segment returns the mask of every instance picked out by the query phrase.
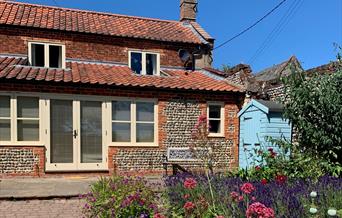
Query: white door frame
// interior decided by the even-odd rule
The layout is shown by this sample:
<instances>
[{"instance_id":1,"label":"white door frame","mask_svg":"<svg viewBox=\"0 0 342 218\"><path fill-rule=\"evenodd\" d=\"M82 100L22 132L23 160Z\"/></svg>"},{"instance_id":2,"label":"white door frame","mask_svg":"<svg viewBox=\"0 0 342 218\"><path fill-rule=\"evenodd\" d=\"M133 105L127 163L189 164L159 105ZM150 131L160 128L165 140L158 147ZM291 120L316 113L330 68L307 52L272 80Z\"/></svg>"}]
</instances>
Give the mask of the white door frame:
<instances>
[{"instance_id":1,"label":"white door frame","mask_svg":"<svg viewBox=\"0 0 342 218\"><path fill-rule=\"evenodd\" d=\"M46 171L50 172L57 171L95 171L108 170L108 159L107 157L108 153L107 140L106 121L105 117L108 112L107 102L103 99L96 97L81 96L77 97L73 96L59 96L55 98L46 98L46 107L45 112L47 117L46 136L45 143L46 141ZM73 138L73 163L51 163L51 158L50 154L51 150L51 141L50 134L51 130L50 125L50 99L57 100L68 100L72 101L73 109L73 130L76 130L77 136ZM81 101L94 101L102 103L102 163L81 163L81 141L80 137L82 133L81 133L80 129L81 125L81 119L80 106Z\"/></svg>"}]
</instances>

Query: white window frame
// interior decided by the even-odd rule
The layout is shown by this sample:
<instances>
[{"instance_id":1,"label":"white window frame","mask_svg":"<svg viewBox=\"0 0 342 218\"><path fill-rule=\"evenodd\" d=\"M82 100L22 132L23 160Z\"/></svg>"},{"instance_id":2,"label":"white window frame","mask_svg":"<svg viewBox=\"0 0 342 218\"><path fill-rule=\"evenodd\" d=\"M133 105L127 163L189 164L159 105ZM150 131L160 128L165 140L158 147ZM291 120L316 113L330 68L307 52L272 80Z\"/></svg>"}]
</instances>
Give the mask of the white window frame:
<instances>
[{"instance_id":1,"label":"white window frame","mask_svg":"<svg viewBox=\"0 0 342 218\"><path fill-rule=\"evenodd\" d=\"M0 145L3 146L42 146L44 145L43 140L44 134L43 130L44 128L43 115L45 112L43 108L44 102L44 101L40 96L35 94L19 93L0 93L1 96L9 96L10 98L10 123L11 127L10 130L11 136L11 140L9 141L0 141ZM39 118L18 118L17 115L17 98L19 97L31 97L38 98L39 100ZM18 134L17 136L18 130L18 120L39 120L39 140L37 141L18 141Z\"/></svg>"},{"instance_id":2,"label":"white window frame","mask_svg":"<svg viewBox=\"0 0 342 218\"><path fill-rule=\"evenodd\" d=\"M158 147L158 103L157 99L132 98L113 98L110 103L110 113L109 115L111 128L110 126L109 136L110 142L109 146L122 147ZM122 121L123 123L124 122L131 123L131 141L129 142L113 142L112 139L112 124L113 120L112 115L112 101L130 101L131 103L131 120L130 122L126 121ZM136 142L136 129L137 123L151 123L153 122L137 121L136 118L136 103L138 102L149 102L154 103L154 142ZM116 122L122 122L120 121L118 121Z\"/></svg>"},{"instance_id":3,"label":"white window frame","mask_svg":"<svg viewBox=\"0 0 342 218\"><path fill-rule=\"evenodd\" d=\"M48 68L52 68L48 65L50 65L49 60L49 47L50 45L55 46L60 46L62 49L61 56L62 54L61 60L62 58L62 67L60 68L65 69L66 67L66 63L65 59L66 59L65 49L65 45L63 44L53 43L41 42L33 41L29 41L28 44L28 57L29 63L32 67L32 44L35 44L44 45L44 47L45 61L44 59L45 66L43 67Z\"/></svg>"},{"instance_id":4,"label":"white window frame","mask_svg":"<svg viewBox=\"0 0 342 218\"><path fill-rule=\"evenodd\" d=\"M155 75L159 76L160 74L160 54L156 52L145 51L137 50L130 50L129 53L129 59L128 61L130 69L131 67L131 53L141 53L142 55L142 70L140 75L147 75L146 72L146 55L149 54L157 55L157 67L156 71L157 71Z\"/></svg>"},{"instance_id":5,"label":"white window frame","mask_svg":"<svg viewBox=\"0 0 342 218\"><path fill-rule=\"evenodd\" d=\"M222 102L207 102L207 117L208 127L209 125L209 120L220 120L220 128L221 132L219 133L211 133L209 132L208 136L211 137L224 137L225 130L224 126L225 128L225 104ZM209 107L212 106L220 106L221 110L220 111L220 119L216 118L210 118L209 115Z\"/></svg>"}]
</instances>

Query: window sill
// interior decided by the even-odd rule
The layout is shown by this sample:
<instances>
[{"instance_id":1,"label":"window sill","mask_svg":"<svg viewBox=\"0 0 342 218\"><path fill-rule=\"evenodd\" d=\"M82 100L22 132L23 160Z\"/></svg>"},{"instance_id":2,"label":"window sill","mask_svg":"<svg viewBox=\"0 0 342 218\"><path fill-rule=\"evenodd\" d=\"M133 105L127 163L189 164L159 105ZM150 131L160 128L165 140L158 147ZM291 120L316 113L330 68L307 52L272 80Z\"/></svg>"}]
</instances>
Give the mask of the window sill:
<instances>
[{"instance_id":1,"label":"window sill","mask_svg":"<svg viewBox=\"0 0 342 218\"><path fill-rule=\"evenodd\" d=\"M209 134L208 137L211 138L225 138L225 136L221 134Z\"/></svg>"},{"instance_id":2,"label":"window sill","mask_svg":"<svg viewBox=\"0 0 342 218\"><path fill-rule=\"evenodd\" d=\"M28 143L22 142L15 143L11 142L0 142L0 146L9 147L17 146L20 147L35 146L39 147L43 147L46 145L40 142L26 142Z\"/></svg>"},{"instance_id":3,"label":"window sill","mask_svg":"<svg viewBox=\"0 0 342 218\"><path fill-rule=\"evenodd\" d=\"M132 148L157 148L160 146L157 144L152 144L148 143L144 144L134 144L128 143L130 144L121 143L117 143L119 144L109 144L109 147L119 147L123 148L127 147Z\"/></svg>"}]
</instances>

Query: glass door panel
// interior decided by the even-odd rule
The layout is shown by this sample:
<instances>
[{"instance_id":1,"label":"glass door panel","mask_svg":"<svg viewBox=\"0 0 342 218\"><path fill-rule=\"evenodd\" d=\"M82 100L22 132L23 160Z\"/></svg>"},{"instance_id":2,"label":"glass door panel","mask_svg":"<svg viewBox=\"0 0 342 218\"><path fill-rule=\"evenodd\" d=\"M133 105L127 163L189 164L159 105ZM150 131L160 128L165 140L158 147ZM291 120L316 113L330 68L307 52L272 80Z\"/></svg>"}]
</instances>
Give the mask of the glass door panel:
<instances>
[{"instance_id":1,"label":"glass door panel","mask_svg":"<svg viewBox=\"0 0 342 218\"><path fill-rule=\"evenodd\" d=\"M73 101L69 100L51 100L50 103L50 153L50 163L74 163L73 144L74 144L73 137Z\"/></svg>"},{"instance_id":2,"label":"glass door panel","mask_svg":"<svg viewBox=\"0 0 342 218\"><path fill-rule=\"evenodd\" d=\"M102 163L103 159L102 155L103 151L102 136L102 102L81 101L80 107L81 117L81 123L80 121L81 129L80 136L81 142L80 149L81 153L80 158L81 156L81 163Z\"/></svg>"}]
</instances>

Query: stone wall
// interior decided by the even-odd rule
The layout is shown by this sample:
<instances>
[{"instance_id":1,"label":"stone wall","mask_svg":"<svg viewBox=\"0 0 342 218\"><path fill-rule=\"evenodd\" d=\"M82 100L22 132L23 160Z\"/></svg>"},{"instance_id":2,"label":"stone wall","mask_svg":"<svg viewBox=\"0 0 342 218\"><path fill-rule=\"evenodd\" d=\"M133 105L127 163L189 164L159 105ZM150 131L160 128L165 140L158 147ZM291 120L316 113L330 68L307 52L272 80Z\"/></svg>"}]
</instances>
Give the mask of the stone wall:
<instances>
[{"instance_id":1,"label":"stone wall","mask_svg":"<svg viewBox=\"0 0 342 218\"><path fill-rule=\"evenodd\" d=\"M34 175L39 174L44 172L44 166L41 165L44 163L44 159L45 158L41 157L43 148L15 147L0 147L0 174L15 175L19 174L22 175Z\"/></svg>"},{"instance_id":2,"label":"stone wall","mask_svg":"<svg viewBox=\"0 0 342 218\"><path fill-rule=\"evenodd\" d=\"M271 88L266 91L271 101L277 101L275 102L283 101L285 97L285 92L284 87L283 85L279 85L281 86Z\"/></svg>"}]
</instances>

